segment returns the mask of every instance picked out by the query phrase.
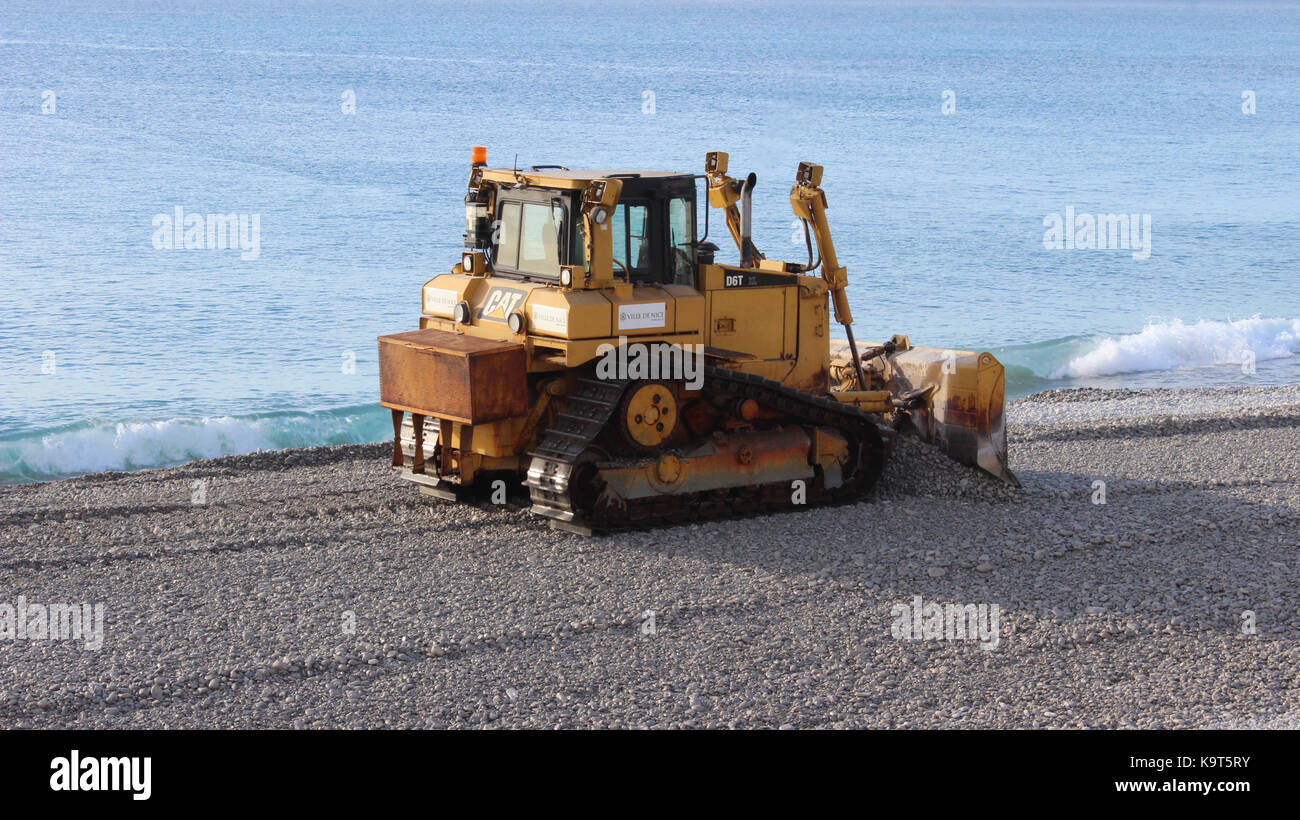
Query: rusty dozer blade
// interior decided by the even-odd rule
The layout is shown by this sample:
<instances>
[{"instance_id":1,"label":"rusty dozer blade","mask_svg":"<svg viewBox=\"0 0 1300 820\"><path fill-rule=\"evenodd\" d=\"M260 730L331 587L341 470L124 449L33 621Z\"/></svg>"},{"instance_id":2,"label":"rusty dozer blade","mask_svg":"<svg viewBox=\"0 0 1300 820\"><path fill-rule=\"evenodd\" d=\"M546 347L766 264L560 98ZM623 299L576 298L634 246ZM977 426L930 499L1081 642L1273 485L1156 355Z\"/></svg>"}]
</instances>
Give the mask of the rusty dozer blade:
<instances>
[{"instance_id":1,"label":"rusty dozer blade","mask_svg":"<svg viewBox=\"0 0 1300 820\"><path fill-rule=\"evenodd\" d=\"M872 379L890 392L896 412L897 427L939 447L954 460L971 465L1018 487L1020 483L1008 467L1004 404L1005 377L1003 365L990 353L911 346L906 336L899 335L885 345L857 344L858 351ZM831 341L832 368L850 375L852 366L848 341Z\"/></svg>"}]
</instances>

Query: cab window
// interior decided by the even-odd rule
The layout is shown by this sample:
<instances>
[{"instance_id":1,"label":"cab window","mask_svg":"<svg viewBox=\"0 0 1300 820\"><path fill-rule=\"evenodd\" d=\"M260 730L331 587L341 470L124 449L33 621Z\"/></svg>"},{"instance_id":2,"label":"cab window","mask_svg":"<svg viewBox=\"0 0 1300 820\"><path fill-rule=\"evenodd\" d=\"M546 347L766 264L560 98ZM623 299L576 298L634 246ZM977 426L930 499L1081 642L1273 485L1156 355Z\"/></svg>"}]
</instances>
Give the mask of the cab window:
<instances>
[{"instance_id":1,"label":"cab window","mask_svg":"<svg viewBox=\"0 0 1300 820\"><path fill-rule=\"evenodd\" d=\"M499 209L499 228L493 260L494 267L500 267L526 274L557 279L563 262L562 251L567 255L568 232L566 208L559 202L504 202Z\"/></svg>"},{"instance_id":2,"label":"cab window","mask_svg":"<svg viewBox=\"0 0 1300 820\"><path fill-rule=\"evenodd\" d=\"M694 232L694 217L691 200L687 198L675 198L668 201L668 212L669 276L671 283L691 286L695 286L695 268L693 257L692 239Z\"/></svg>"},{"instance_id":3,"label":"cab window","mask_svg":"<svg viewBox=\"0 0 1300 820\"><path fill-rule=\"evenodd\" d=\"M617 207L612 218L612 250L615 274L627 274L631 280L644 280L650 277L652 263L648 233L648 206L642 204L620 203Z\"/></svg>"},{"instance_id":4,"label":"cab window","mask_svg":"<svg viewBox=\"0 0 1300 820\"><path fill-rule=\"evenodd\" d=\"M520 202L506 202L500 207L498 242L494 255L494 264L512 268L518 268L519 242Z\"/></svg>"},{"instance_id":5,"label":"cab window","mask_svg":"<svg viewBox=\"0 0 1300 820\"><path fill-rule=\"evenodd\" d=\"M560 270L560 249L564 244L561 240L565 212L561 206L528 203L523 205L519 262L517 267L520 271L558 278Z\"/></svg>"}]
</instances>

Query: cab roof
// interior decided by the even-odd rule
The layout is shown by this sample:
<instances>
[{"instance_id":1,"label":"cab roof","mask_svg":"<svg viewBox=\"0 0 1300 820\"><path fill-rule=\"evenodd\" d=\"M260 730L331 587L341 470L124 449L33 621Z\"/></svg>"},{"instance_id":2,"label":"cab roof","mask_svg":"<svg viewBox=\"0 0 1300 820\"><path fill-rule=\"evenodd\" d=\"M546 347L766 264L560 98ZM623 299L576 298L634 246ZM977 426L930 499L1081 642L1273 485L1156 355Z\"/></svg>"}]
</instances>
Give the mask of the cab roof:
<instances>
[{"instance_id":1,"label":"cab roof","mask_svg":"<svg viewBox=\"0 0 1300 820\"><path fill-rule=\"evenodd\" d=\"M687 173L651 170L575 169L549 168L527 169L490 169L484 168L483 173L484 180L501 183L513 183L517 178L526 179L530 185L545 187L581 189L586 187L591 181L608 178L654 180L679 179L690 179L695 175Z\"/></svg>"}]
</instances>

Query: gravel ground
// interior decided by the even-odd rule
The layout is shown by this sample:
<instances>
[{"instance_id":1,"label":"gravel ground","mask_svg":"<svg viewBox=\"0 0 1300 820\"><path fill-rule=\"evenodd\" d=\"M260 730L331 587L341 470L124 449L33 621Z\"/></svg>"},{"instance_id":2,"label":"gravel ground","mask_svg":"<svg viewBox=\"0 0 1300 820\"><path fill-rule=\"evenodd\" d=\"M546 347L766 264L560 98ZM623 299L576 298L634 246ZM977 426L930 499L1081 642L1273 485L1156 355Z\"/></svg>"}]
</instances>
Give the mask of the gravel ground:
<instances>
[{"instance_id":1,"label":"gravel ground","mask_svg":"<svg viewBox=\"0 0 1300 820\"><path fill-rule=\"evenodd\" d=\"M429 501L388 471L384 446L335 447L231 457L165 470L0 488L0 603L103 603L104 646L91 652L82 641L0 640L0 727L1152 727L1300 726L1300 572L1300 406L1291 401L1223 414L1224 390L1090 395L1085 392L1042 394L1011 406L1011 460L1024 489L1009 489L903 438L877 495L857 505L589 539L553 531L518 506L476 508ZM998 605L1001 623L996 649L978 640L896 639L893 607L923 602ZM1102 417L1120 403L1152 412ZM1242 630L1246 610L1255 612L1255 635Z\"/></svg>"},{"instance_id":2,"label":"gravel ground","mask_svg":"<svg viewBox=\"0 0 1300 820\"><path fill-rule=\"evenodd\" d=\"M1300 385L1204 388L1193 390L1158 389L1133 390L1093 388L1043 391L1009 405L1008 422L1014 425L1025 425L1118 418L1130 418L1211 413L1240 413L1258 409L1300 405Z\"/></svg>"}]
</instances>

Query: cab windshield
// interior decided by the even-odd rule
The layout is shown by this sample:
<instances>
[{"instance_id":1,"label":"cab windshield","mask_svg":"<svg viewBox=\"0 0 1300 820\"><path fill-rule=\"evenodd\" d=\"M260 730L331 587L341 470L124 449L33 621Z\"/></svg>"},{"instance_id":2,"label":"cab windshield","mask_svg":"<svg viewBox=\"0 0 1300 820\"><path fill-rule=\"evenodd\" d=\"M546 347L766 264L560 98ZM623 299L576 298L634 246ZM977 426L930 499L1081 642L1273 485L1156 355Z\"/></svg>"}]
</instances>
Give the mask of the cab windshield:
<instances>
[{"instance_id":1,"label":"cab windshield","mask_svg":"<svg viewBox=\"0 0 1300 820\"><path fill-rule=\"evenodd\" d=\"M567 198L558 197L543 201L504 201L499 205L497 223L494 228L493 263L494 271L512 272L531 277L558 279L561 265L568 264L575 258L581 259L580 231L573 229Z\"/></svg>"}]
</instances>

